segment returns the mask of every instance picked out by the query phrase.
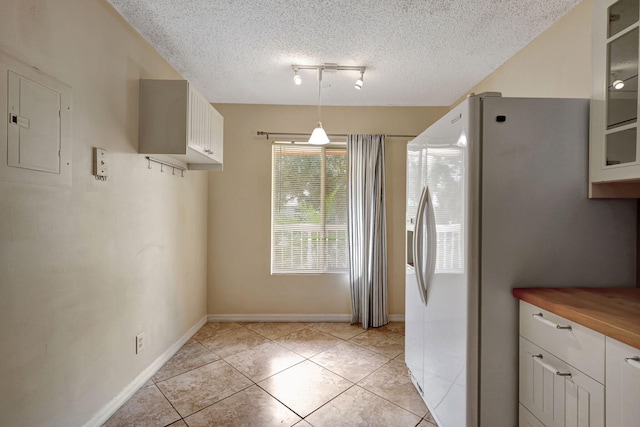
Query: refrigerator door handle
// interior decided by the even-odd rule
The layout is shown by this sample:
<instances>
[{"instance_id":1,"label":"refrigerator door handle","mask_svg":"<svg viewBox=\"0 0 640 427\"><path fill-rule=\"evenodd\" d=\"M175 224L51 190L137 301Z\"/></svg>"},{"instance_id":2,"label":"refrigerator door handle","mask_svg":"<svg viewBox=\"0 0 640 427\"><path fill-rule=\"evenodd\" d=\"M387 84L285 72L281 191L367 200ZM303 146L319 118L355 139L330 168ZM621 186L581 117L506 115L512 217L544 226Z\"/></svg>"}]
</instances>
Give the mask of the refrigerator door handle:
<instances>
[{"instance_id":1,"label":"refrigerator door handle","mask_svg":"<svg viewBox=\"0 0 640 427\"><path fill-rule=\"evenodd\" d=\"M427 258L427 268L428 266L426 282L423 279L424 293L426 302L427 289L433 279L435 272L437 253L437 235L435 215L432 200L428 186L427 191L426 204L428 208L428 212L427 216L428 220L427 225L428 249Z\"/></svg>"},{"instance_id":2,"label":"refrigerator door handle","mask_svg":"<svg viewBox=\"0 0 640 427\"><path fill-rule=\"evenodd\" d=\"M414 266L416 277L416 282L422 302L426 305L426 296L424 284L423 270L424 266L422 265L423 257L422 237L424 224L424 211L427 200L428 192L427 187L424 187L422 191L418 206L416 217L416 223L413 236L413 248Z\"/></svg>"}]
</instances>

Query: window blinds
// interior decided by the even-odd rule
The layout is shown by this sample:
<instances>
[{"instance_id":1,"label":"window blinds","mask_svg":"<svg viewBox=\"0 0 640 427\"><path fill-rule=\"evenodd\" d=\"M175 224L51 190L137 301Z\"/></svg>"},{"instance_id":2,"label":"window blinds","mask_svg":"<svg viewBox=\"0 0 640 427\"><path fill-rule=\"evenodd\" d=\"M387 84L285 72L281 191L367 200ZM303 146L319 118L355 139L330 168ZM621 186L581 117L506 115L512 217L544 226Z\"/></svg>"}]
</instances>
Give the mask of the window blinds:
<instances>
[{"instance_id":1,"label":"window blinds","mask_svg":"<svg viewBox=\"0 0 640 427\"><path fill-rule=\"evenodd\" d=\"M272 197L271 220L272 225L271 246L271 274L292 273L308 273L345 272L348 265L347 232L347 153L345 147L319 147L304 145L288 145L274 144L272 162Z\"/></svg>"}]
</instances>

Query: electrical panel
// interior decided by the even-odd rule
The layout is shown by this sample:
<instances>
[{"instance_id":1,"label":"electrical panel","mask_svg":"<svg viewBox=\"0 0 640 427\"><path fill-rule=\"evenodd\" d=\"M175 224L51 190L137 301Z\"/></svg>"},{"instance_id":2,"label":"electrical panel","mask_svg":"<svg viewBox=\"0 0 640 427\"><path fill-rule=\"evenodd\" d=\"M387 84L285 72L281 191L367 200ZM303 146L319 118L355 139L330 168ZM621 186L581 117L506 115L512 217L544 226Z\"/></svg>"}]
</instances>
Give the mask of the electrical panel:
<instances>
[{"instance_id":1,"label":"electrical panel","mask_svg":"<svg viewBox=\"0 0 640 427\"><path fill-rule=\"evenodd\" d=\"M0 51L0 78L8 83L0 86L0 109L4 110L3 119L0 126L0 134L7 137L0 139L0 179L34 184L51 185L70 187L72 174L71 161L72 156L71 123L71 88L58 80L5 54Z\"/></svg>"},{"instance_id":2,"label":"electrical panel","mask_svg":"<svg viewBox=\"0 0 640 427\"><path fill-rule=\"evenodd\" d=\"M8 162L9 166L59 174L60 170L60 114L61 94L14 72L9 69L8 74L9 93L8 98L9 115L8 138Z\"/></svg>"}]
</instances>

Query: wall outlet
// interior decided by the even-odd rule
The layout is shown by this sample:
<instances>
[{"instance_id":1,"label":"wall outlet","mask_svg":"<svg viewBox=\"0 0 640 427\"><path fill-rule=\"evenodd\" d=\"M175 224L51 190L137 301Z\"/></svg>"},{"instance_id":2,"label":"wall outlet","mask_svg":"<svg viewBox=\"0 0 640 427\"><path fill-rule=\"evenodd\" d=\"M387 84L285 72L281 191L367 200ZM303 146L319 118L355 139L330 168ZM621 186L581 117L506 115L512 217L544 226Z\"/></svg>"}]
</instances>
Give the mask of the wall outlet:
<instances>
[{"instance_id":1,"label":"wall outlet","mask_svg":"<svg viewBox=\"0 0 640 427\"><path fill-rule=\"evenodd\" d=\"M136 354L138 354L144 350L146 346L146 339L144 333L144 331L136 336Z\"/></svg>"}]
</instances>

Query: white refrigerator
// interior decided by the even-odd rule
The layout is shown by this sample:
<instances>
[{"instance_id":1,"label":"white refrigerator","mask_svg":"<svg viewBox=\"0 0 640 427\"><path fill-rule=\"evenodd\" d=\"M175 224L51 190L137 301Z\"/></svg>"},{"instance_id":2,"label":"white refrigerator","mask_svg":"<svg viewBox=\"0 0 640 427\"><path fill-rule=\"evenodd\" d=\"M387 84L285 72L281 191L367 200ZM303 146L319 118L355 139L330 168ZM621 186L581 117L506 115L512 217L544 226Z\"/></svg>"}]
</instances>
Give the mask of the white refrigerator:
<instances>
[{"instance_id":1,"label":"white refrigerator","mask_svg":"<svg viewBox=\"0 0 640 427\"><path fill-rule=\"evenodd\" d=\"M510 290L515 287L584 287L633 286L635 282L636 232L636 202L628 200L589 200L587 196L588 168L588 100L565 99L503 98L497 92L470 97L409 143L407 149L406 358L412 380L440 427L513 427L517 425L518 395L518 305Z\"/></svg>"}]
</instances>

